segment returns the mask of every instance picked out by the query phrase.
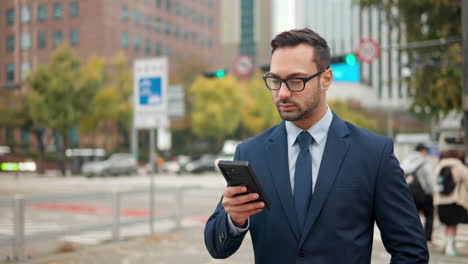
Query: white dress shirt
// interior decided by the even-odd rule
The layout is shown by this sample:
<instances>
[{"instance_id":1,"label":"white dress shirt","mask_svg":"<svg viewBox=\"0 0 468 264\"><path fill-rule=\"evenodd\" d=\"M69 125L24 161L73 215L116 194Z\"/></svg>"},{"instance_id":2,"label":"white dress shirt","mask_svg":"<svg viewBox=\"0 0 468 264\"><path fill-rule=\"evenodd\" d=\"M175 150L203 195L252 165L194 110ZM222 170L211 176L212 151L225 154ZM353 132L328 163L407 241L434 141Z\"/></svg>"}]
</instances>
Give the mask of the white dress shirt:
<instances>
[{"instance_id":1,"label":"white dress shirt","mask_svg":"<svg viewBox=\"0 0 468 264\"><path fill-rule=\"evenodd\" d=\"M314 190L318 175L323 154L325 147L329 129L332 123L333 115L329 107L327 105L327 111L323 117L315 124L307 130L314 139L314 142L310 145L309 149L312 159L312 191ZM292 193L294 193L294 180L296 160L300 151L299 145L296 141L297 136L304 130L296 126L291 121L285 121L285 126L287 134L288 160L290 181L291 185ZM230 216L227 217L230 232L235 236L247 231L249 227L249 220L246 228L239 228L234 225Z\"/></svg>"}]
</instances>

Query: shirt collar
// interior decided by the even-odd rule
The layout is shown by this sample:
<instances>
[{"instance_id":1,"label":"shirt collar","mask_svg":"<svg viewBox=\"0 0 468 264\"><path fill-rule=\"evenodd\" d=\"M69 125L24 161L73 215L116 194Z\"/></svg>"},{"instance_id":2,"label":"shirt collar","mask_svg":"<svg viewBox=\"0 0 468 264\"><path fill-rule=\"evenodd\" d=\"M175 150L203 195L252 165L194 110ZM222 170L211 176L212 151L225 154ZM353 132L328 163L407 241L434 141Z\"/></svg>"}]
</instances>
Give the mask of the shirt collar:
<instances>
[{"instance_id":1,"label":"shirt collar","mask_svg":"<svg viewBox=\"0 0 468 264\"><path fill-rule=\"evenodd\" d=\"M325 115L315 124L307 130L312 136L317 144L323 143L328 133L333 117L333 115L329 107L327 105L327 111ZM289 121L285 121L285 125L287 134L288 146L293 146L295 142L297 137L303 130L295 125Z\"/></svg>"}]
</instances>

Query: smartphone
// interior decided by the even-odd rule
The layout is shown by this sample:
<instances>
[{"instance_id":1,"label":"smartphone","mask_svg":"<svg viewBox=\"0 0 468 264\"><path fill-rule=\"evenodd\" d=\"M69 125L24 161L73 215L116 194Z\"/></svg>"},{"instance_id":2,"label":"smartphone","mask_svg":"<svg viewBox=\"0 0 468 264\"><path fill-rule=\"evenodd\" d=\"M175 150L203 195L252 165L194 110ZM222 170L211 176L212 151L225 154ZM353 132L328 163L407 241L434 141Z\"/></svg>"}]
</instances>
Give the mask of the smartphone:
<instances>
[{"instance_id":1,"label":"smartphone","mask_svg":"<svg viewBox=\"0 0 468 264\"><path fill-rule=\"evenodd\" d=\"M229 186L247 186L247 192L242 194L255 193L259 194L259 199L251 202L256 202L260 201L264 202L266 209L270 209L271 205L266 195L262 189L253 171L250 166L248 161L240 161L221 160L217 164L226 181Z\"/></svg>"}]
</instances>

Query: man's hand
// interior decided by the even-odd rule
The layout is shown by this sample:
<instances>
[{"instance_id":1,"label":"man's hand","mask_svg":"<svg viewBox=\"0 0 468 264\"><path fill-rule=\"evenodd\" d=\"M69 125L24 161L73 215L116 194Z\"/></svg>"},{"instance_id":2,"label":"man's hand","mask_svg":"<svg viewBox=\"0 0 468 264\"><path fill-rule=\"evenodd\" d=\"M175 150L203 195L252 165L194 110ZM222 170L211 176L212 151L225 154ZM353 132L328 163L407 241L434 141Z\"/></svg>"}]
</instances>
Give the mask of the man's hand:
<instances>
[{"instance_id":1,"label":"man's hand","mask_svg":"<svg viewBox=\"0 0 468 264\"><path fill-rule=\"evenodd\" d=\"M265 206L263 202L247 203L256 200L260 197L257 193L253 193L242 195L236 196L234 195L245 193L248 189L244 186L233 186L226 188L223 194L222 205L225 211L230 215L233 222L237 227L242 228L250 216L262 211L264 206Z\"/></svg>"}]
</instances>

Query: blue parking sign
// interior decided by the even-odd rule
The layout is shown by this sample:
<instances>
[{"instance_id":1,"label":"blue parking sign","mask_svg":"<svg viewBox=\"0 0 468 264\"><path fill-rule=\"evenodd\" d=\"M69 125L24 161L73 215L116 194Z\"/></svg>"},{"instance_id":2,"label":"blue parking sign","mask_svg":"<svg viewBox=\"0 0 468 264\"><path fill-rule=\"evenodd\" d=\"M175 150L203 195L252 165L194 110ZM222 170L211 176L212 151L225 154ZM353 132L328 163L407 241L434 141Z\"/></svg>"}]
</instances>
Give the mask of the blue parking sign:
<instances>
[{"instance_id":1,"label":"blue parking sign","mask_svg":"<svg viewBox=\"0 0 468 264\"><path fill-rule=\"evenodd\" d=\"M161 89L161 78L159 77L156 77L152 78L140 78L139 81L139 104L141 105L152 106L161 105L163 102L162 94Z\"/></svg>"}]
</instances>

